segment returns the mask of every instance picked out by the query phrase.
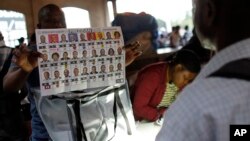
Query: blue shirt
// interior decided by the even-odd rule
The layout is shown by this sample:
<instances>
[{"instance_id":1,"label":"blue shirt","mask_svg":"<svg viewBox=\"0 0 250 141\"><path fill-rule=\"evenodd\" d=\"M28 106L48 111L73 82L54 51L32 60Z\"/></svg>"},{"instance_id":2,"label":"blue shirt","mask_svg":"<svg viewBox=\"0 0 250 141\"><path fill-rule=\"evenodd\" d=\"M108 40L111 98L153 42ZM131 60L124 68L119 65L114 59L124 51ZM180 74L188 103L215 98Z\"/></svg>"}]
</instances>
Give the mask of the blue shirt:
<instances>
[{"instance_id":1,"label":"blue shirt","mask_svg":"<svg viewBox=\"0 0 250 141\"><path fill-rule=\"evenodd\" d=\"M39 72L38 67L34 69L29 76L27 82L28 82L29 90L29 96L28 96L31 106L30 105L30 110L32 118L31 120L32 132L32 141L40 141L47 140L50 138L48 133L44 125L42 120L39 115L36 105L36 103L34 97L36 95L41 95L40 90ZM37 47L35 46L31 46L30 49L37 51ZM31 90L33 89L37 90L35 91Z\"/></svg>"}]
</instances>

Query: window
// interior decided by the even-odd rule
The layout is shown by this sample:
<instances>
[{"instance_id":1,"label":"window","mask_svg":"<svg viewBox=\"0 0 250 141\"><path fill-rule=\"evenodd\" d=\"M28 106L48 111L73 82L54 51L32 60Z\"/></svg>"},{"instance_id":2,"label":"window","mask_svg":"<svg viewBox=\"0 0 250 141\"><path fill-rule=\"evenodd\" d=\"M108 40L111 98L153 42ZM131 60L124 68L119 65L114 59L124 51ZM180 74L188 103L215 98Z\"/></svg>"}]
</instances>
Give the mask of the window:
<instances>
[{"instance_id":1,"label":"window","mask_svg":"<svg viewBox=\"0 0 250 141\"><path fill-rule=\"evenodd\" d=\"M152 15L153 16L157 19L159 19L165 22L167 26L167 30L171 32L171 27L176 25L177 24L181 24L179 25L183 26L187 24L191 26L190 27L192 26L192 0L135 0L117 0L117 12L119 13L128 12L132 12L136 13L145 12Z\"/></svg>"},{"instance_id":2,"label":"window","mask_svg":"<svg viewBox=\"0 0 250 141\"><path fill-rule=\"evenodd\" d=\"M89 12L86 10L74 7L65 7L61 9L64 11L66 22L67 28L83 28L90 27Z\"/></svg>"},{"instance_id":3,"label":"window","mask_svg":"<svg viewBox=\"0 0 250 141\"><path fill-rule=\"evenodd\" d=\"M108 1L107 3L109 15L109 20L112 21L114 20L114 16L113 5L111 1Z\"/></svg>"},{"instance_id":4,"label":"window","mask_svg":"<svg viewBox=\"0 0 250 141\"><path fill-rule=\"evenodd\" d=\"M25 39L24 42L27 43L27 32L25 18L24 14L17 12L14 11L0 10L0 30L2 33L4 37L5 42L7 46L14 47L17 45L19 45L18 39L22 37Z\"/></svg>"}]
</instances>

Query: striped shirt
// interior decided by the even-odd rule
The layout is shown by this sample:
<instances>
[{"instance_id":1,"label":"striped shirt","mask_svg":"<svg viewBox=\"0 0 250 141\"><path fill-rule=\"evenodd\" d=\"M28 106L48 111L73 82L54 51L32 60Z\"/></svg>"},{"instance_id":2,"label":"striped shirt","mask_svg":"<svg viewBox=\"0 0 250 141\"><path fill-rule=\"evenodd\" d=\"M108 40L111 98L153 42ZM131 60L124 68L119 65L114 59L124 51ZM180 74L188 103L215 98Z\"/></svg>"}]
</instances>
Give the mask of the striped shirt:
<instances>
[{"instance_id":1,"label":"striped shirt","mask_svg":"<svg viewBox=\"0 0 250 141\"><path fill-rule=\"evenodd\" d=\"M167 81L166 88L166 89L163 97L159 105L157 106L160 107L168 107L175 101L178 91L178 87L173 83L168 83Z\"/></svg>"}]
</instances>

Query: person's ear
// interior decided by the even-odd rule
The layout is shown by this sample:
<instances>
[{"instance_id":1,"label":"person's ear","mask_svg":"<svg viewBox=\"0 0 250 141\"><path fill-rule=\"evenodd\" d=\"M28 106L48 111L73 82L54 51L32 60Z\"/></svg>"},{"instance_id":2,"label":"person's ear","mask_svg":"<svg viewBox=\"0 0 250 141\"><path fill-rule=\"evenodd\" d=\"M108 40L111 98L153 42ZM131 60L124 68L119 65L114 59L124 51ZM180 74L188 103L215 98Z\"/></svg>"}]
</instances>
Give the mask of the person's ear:
<instances>
[{"instance_id":1,"label":"person's ear","mask_svg":"<svg viewBox=\"0 0 250 141\"><path fill-rule=\"evenodd\" d=\"M206 0L203 12L205 13L203 14L205 18L204 17L205 22L203 23L207 24L207 27L210 27L214 25L215 24L216 16L216 12L217 12L216 8L215 3L210 0Z\"/></svg>"}]
</instances>

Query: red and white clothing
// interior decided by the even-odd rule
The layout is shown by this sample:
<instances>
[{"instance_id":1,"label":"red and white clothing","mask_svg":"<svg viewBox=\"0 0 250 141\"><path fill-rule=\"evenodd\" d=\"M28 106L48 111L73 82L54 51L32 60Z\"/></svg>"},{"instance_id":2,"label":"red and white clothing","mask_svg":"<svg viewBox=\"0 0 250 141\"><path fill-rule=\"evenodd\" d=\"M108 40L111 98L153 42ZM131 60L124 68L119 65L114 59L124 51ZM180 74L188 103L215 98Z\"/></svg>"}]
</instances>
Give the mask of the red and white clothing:
<instances>
[{"instance_id":1,"label":"red and white clothing","mask_svg":"<svg viewBox=\"0 0 250 141\"><path fill-rule=\"evenodd\" d=\"M133 109L136 120L140 120L144 119L150 121L154 121L158 119L158 118L162 116L166 108L163 108L159 107L158 109L158 106L162 100L163 97L166 89L167 74L167 70L168 66L166 62L159 62L161 63L157 63L147 66L138 73L138 75L137 79L135 83L134 93L132 93L133 101Z\"/></svg>"}]
</instances>

